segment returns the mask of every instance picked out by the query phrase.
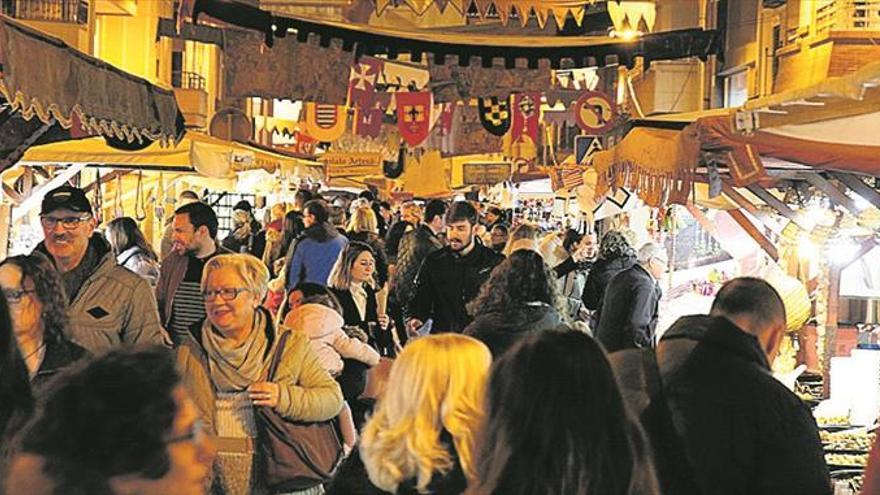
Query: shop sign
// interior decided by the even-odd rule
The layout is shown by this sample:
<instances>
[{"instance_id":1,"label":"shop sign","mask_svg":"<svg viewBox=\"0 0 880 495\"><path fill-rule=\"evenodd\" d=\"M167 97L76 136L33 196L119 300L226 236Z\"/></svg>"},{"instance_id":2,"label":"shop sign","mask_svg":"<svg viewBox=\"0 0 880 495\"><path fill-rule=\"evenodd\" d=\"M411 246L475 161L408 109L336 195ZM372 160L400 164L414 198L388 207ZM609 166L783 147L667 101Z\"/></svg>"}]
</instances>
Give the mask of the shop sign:
<instances>
[{"instance_id":1,"label":"shop sign","mask_svg":"<svg viewBox=\"0 0 880 495\"><path fill-rule=\"evenodd\" d=\"M374 175L382 175L382 169L383 159L381 153L366 152L352 153L343 153L331 152L319 157L319 161L324 163L326 170L326 174L328 178L352 177Z\"/></svg>"},{"instance_id":2,"label":"shop sign","mask_svg":"<svg viewBox=\"0 0 880 495\"><path fill-rule=\"evenodd\" d=\"M466 185L493 185L509 179L512 171L512 164L509 162L504 162L478 163L467 163L463 164L463 183Z\"/></svg>"}]
</instances>

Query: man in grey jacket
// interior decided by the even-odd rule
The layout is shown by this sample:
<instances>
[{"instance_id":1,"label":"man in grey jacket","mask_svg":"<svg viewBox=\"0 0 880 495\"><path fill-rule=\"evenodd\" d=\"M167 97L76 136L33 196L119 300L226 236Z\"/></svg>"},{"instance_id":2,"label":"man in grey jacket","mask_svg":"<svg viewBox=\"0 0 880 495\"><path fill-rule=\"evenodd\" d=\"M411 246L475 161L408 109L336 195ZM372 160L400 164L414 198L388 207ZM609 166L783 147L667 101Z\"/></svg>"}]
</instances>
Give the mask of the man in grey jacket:
<instances>
[{"instance_id":1,"label":"man in grey jacket","mask_svg":"<svg viewBox=\"0 0 880 495\"><path fill-rule=\"evenodd\" d=\"M91 205L82 189L64 185L49 192L43 199L40 217L45 239L35 250L49 257L61 275L69 301L70 333L69 338L96 355L116 346L146 343L153 344L165 344L167 340L160 324L156 300L147 281L118 264L109 246L102 236L94 234L96 222Z\"/></svg>"}]
</instances>

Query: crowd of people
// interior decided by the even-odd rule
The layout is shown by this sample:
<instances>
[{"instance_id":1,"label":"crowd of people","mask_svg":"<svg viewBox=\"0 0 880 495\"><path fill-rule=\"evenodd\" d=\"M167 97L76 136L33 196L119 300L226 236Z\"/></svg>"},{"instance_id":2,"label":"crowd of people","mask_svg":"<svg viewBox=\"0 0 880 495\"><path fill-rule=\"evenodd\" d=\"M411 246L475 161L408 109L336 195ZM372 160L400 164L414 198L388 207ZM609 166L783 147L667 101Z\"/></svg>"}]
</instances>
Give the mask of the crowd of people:
<instances>
[{"instance_id":1,"label":"crowd of people","mask_svg":"<svg viewBox=\"0 0 880 495\"><path fill-rule=\"evenodd\" d=\"M710 314L681 318L658 340L655 334L667 257L663 246L651 242L637 247L631 232L611 230L600 237L571 230L543 234L532 224L511 222L503 210L466 201L387 204L366 191L348 204L332 204L308 191L298 191L292 205L274 205L265 224L256 220L253 206L244 201L234 206L231 233L219 240L217 212L190 190L183 194L165 232L161 261L132 218L115 218L100 233L92 206L82 190L65 185L46 194L39 217L46 238L32 253L0 261L0 486L7 494L382 494L706 494L832 494L815 421L806 405L769 373L785 331L785 308L779 295L765 280L734 278L719 291Z\"/></svg>"}]
</instances>

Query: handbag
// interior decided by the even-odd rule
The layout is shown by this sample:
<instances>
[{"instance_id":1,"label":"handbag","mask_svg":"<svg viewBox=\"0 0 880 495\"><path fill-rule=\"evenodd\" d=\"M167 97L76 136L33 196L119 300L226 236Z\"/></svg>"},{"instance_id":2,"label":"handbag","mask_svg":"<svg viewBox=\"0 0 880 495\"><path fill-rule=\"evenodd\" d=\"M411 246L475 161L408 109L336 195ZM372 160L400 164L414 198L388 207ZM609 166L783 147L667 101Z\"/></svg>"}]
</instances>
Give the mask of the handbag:
<instances>
[{"instance_id":1,"label":"handbag","mask_svg":"<svg viewBox=\"0 0 880 495\"><path fill-rule=\"evenodd\" d=\"M343 448L335 418L327 421L311 422L295 421L284 418L271 407L258 407L255 411L257 430L257 452L263 477L267 486L274 492L305 490L321 484L332 478L342 458ZM290 335L290 331L285 331L280 337L267 374L267 381L273 381L281 358L281 354Z\"/></svg>"}]
</instances>

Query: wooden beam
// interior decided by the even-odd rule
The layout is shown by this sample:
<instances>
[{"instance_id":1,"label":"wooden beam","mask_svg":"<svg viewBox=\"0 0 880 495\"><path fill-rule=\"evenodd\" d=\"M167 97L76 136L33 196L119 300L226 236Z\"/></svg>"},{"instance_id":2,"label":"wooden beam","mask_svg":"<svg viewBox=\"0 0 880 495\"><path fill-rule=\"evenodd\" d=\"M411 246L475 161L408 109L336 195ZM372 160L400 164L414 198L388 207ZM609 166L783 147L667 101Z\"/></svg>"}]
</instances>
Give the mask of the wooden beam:
<instances>
[{"instance_id":1,"label":"wooden beam","mask_svg":"<svg viewBox=\"0 0 880 495\"><path fill-rule=\"evenodd\" d=\"M876 208L880 209L880 193L866 184L858 177L852 174L844 173L832 173L831 175L851 189L857 194L871 204Z\"/></svg>"},{"instance_id":2,"label":"wooden beam","mask_svg":"<svg viewBox=\"0 0 880 495\"><path fill-rule=\"evenodd\" d=\"M811 184L823 192L835 203L843 207L852 214L858 217L860 212L855 203L855 202L829 181L817 173L812 173L808 174L804 174L804 178Z\"/></svg>"},{"instance_id":3,"label":"wooden beam","mask_svg":"<svg viewBox=\"0 0 880 495\"><path fill-rule=\"evenodd\" d=\"M793 222L802 229L808 231L812 229L804 222L797 213L780 200L764 189L759 186L753 184L746 187L747 189L780 214Z\"/></svg>"},{"instance_id":4,"label":"wooden beam","mask_svg":"<svg viewBox=\"0 0 880 495\"><path fill-rule=\"evenodd\" d=\"M756 227L751 222L742 211L737 209L738 210L727 210L726 213L752 238L756 241L759 245L774 261L778 261L779 257L777 249L773 243Z\"/></svg>"},{"instance_id":5,"label":"wooden beam","mask_svg":"<svg viewBox=\"0 0 880 495\"><path fill-rule=\"evenodd\" d=\"M23 199L20 193L16 191L10 186L4 182L2 182L2 188L5 195L9 197L9 198L16 206L22 203Z\"/></svg>"},{"instance_id":6,"label":"wooden beam","mask_svg":"<svg viewBox=\"0 0 880 495\"><path fill-rule=\"evenodd\" d=\"M19 207L14 210L13 215L13 223L26 216L31 209L39 205L46 193L60 186L65 183L81 171L87 165L82 162L77 164L72 164L64 169L61 173L57 174L54 178L39 188L33 191L31 195L25 199Z\"/></svg>"},{"instance_id":7,"label":"wooden beam","mask_svg":"<svg viewBox=\"0 0 880 495\"><path fill-rule=\"evenodd\" d=\"M722 192L743 209L753 216L758 217L760 213L758 208L726 181L722 183Z\"/></svg>"}]
</instances>

